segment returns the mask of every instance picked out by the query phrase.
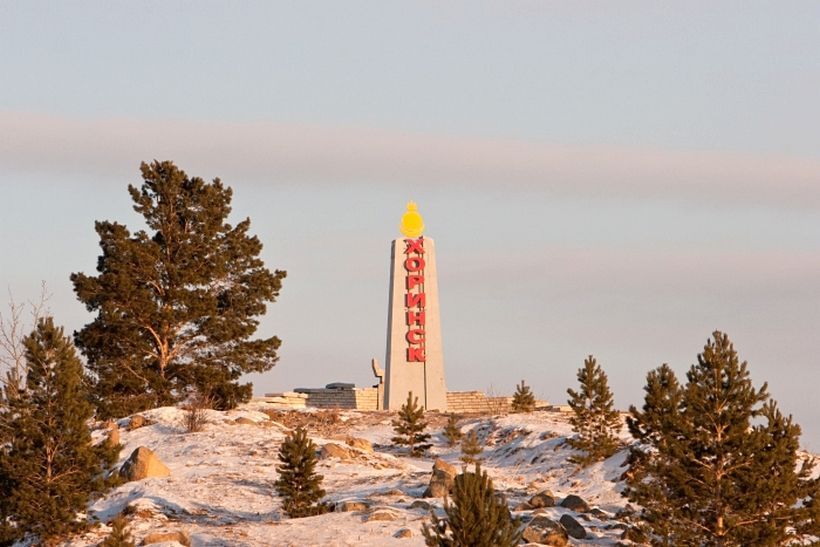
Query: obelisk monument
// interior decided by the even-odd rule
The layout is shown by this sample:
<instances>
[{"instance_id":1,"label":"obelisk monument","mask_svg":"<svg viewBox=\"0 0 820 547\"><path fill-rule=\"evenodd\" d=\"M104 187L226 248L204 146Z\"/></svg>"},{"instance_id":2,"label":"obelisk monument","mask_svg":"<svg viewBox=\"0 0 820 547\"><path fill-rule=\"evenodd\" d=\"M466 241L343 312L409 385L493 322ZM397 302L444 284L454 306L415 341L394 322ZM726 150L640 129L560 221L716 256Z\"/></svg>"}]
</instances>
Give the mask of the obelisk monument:
<instances>
[{"instance_id":1,"label":"obelisk monument","mask_svg":"<svg viewBox=\"0 0 820 547\"><path fill-rule=\"evenodd\" d=\"M392 241L385 380L385 409L397 410L406 402L409 391L419 400L419 404L428 410L446 410L447 404L443 357L434 240L423 236L424 223L415 203L410 202L402 218L400 230L405 237Z\"/></svg>"}]
</instances>

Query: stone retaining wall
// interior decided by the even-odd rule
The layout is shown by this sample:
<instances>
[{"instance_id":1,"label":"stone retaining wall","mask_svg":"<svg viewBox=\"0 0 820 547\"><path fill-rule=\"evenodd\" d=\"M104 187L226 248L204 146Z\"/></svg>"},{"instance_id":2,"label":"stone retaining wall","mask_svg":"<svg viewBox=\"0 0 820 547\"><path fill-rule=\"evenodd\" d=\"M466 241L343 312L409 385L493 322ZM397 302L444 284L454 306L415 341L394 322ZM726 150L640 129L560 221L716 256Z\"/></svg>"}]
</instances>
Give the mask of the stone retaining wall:
<instances>
[{"instance_id":1,"label":"stone retaining wall","mask_svg":"<svg viewBox=\"0 0 820 547\"><path fill-rule=\"evenodd\" d=\"M277 408L302 408L309 407L325 409L334 409L377 410L379 396L377 387L362 388L331 389L323 388L297 388L296 392L270 393L259 399ZM510 412L513 397L489 397L481 391L464 391L454 392L447 392L447 411L459 414L479 413L484 414L500 414ZM551 406L545 401L536 401L536 408L545 408ZM553 410L564 410L560 407Z\"/></svg>"},{"instance_id":2,"label":"stone retaining wall","mask_svg":"<svg viewBox=\"0 0 820 547\"><path fill-rule=\"evenodd\" d=\"M343 409L374 410L378 410L378 389L374 387L366 388L338 389L305 389L301 388L296 391L307 396L306 405L310 407L326 409L336 408Z\"/></svg>"}]
</instances>

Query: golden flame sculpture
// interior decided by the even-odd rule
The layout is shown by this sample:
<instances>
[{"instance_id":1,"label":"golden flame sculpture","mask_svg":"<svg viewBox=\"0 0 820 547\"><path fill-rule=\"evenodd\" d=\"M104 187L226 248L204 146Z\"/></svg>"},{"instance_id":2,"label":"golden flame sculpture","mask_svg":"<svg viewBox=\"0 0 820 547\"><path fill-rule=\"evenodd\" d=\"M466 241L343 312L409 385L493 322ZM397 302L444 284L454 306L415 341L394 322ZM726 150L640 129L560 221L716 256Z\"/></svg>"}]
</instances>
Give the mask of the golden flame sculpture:
<instances>
[{"instance_id":1,"label":"golden flame sculpture","mask_svg":"<svg viewBox=\"0 0 820 547\"><path fill-rule=\"evenodd\" d=\"M417 238L422 235L424 228L423 218L419 212L416 203L412 202L407 202L407 210L403 215L401 220L400 229L401 233L407 237L412 238Z\"/></svg>"}]
</instances>

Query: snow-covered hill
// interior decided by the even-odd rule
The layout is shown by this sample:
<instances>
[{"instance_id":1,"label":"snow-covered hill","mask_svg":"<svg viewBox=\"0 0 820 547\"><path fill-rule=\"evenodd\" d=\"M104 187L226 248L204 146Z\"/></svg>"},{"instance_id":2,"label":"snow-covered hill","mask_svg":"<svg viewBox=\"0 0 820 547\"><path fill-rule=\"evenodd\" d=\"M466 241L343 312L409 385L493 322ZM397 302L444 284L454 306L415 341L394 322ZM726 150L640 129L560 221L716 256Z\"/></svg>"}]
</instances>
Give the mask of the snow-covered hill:
<instances>
[{"instance_id":1,"label":"snow-covered hill","mask_svg":"<svg viewBox=\"0 0 820 547\"><path fill-rule=\"evenodd\" d=\"M446 417L428 412L434 445L425 459L408 458L390 444L392 413L347 411L337 413L307 411L295 417L316 417L311 436L318 446L331 442L342 444L347 436L367 439L375 448L374 452L354 451L351 460L322 459L317 469L323 476L328 501L360 500L369 505L367 510L333 513L302 519L287 519L281 512L281 503L274 490L278 446L287 433L287 414L269 416L258 403L227 412L208 411L208 422L202 432L187 433L183 424L184 411L174 408L162 408L142 413L152 424L128 432L129 419L121 419L121 463L139 446L149 447L171 470L170 476L125 483L91 505L90 513L104 523L125 510L133 536L139 541L151 532L184 531L190 536L192 545L269 546L289 545L352 546L424 546L421 528L429 519L429 510L419 501L429 481L433 462L438 457L459 467L460 448L448 448L441 434ZM468 418L461 422L465 432L475 427L486 446L482 464L492 478L496 489L505 493L512 509L539 491L551 490L558 501L570 494L581 496L594 510L583 515L558 506L537 510L556 521L566 512L572 515L586 528L587 540L569 539L572 545L614 545L620 541L625 525L613 517L626 506L618 479L624 471L625 451L582 470L566 461L572 450L562 444L572 430L561 412L536 411L530 414ZM70 545L93 545L107 534L108 526L102 524ZM444 500L426 497L423 501L440 510ZM389 521L370 518L377 508L385 508L379 515ZM534 511L514 511L516 515L530 518ZM395 537L401 529L408 529L411 537Z\"/></svg>"}]
</instances>

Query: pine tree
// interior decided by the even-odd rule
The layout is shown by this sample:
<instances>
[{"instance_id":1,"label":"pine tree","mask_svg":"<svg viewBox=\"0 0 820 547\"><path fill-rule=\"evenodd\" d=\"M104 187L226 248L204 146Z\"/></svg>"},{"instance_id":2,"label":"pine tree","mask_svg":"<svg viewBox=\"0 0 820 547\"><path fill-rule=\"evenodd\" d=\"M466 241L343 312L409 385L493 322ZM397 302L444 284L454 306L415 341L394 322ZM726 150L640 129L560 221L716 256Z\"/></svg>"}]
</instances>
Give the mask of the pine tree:
<instances>
[{"instance_id":1,"label":"pine tree","mask_svg":"<svg viewBox=\"0 0 820 547\"><path fill-rule=\"evenodd\" d=\"M495 493L492 482L485 471L477 464L474 472L466 471L455 478L452 503L445 501L446 518L439 518L431 511L431 524L425 523L422 529L426 545L430 547L511 547L519 544L523 533L522 522L518 519L513 519L504 499Z\"/></svg>"},{"instance_id":2,"label":"pine tree","mask_svg":"<svg viewBox=\"0 0 820 547\"><path fill-rule=\"evenodd\" d=\"M393 428L396 436L391 439L396 444L408 446L410 455L416 457L423 455L432 445L426 442L431 436L427 433L423 433L428 424L424 419L424 409L418 406L418 397L414 398L410 391L406 402L399 410L397 419L392 421Z\"/></svg>"},{"instance_id":3,"label":"pine tree","mask_svg":"<svg viewBox=\"0 0 820 547\"><path fill-rule=\"evenodd\" d=\"M70 340L64 336L62 328L56 328L51 317L38 320L35 330L24 341L27 373L23 389L11 400L5 399L2 424L7 430L5 442L0 448L0 489L4 495L0 507L0 542L16 540L30 534L39 537L44 544L51 539L81 529L85 523L77 519L77 513L84 510L91 494L105 489L104 471L116 458L118 447L109 447L106 442L93 447L87 423L93 411L83 387L82 365Z\"/></svg>"},{"instance_id":4,"label":"pine tree","mask_svg":"<svg viewBox=\"0 0 820 547\"><path fill-rule=\"evenodd\" d=\"M809 478L812 462L798 457L800 427L781 414L767 393L765 384L759 389L754 388L745 362L741 363L728 337L716 331L687 374L687 385L679 386L671 370L665 365L648 374L645 400L642 410L630 409L629 430L640 443L633 447L625 495L643 507L642 514L658 545L782 545L816 531L816 515L810 503L818 493L818 480Z\"/></svg>"},{"instance_id":5,"label":"pine tree","mask_svg":"<svg viewBox=\"0 0 820 547\"><path fill-rule=\"evenodd\" d=\"M462 438L461 447L462 455L460 459L466 463L471 463L476 461L476 457L483 452L483 447L477 434L477 429L473 428Z\"/></svg>"},{"instance_id":6,"label":"pine tree","mask_svg":"<svg viewBox=\"0 0 820 547\"><path fill-rule=\"evenodd\" d=\"M110 523L112 530L108 537L101 543L99 547L136 547L130 533L127 529L127 524L125 518L120 514L111 521Z\"/></svg>"},{"instance_id":7,"label":"pine tree","mask_svg":"<svg viewBox=\"0 0 820 547\"><path fill-rule=\"evenodd\" d=\"M569 398L568 403L573 412L570 421L577 436L568 440L568 444L574 449L584 451L586 455L570 457L570 461L583 465L609 457L617 451L618 445L617 433L621 430L622 424L619 414L613 407L613 396L608 386L608 378L591 354L585 361L584 367L578 370L577 376L580 386L580 392L568 389Z\"/></svg>"},{"instance_id":8,"label":"pine tree","mask_svg":"<svg viewBox=\"0 0 820 547\"><path fill-rule=\"evenodd\" d=\"M522 380L520 385L517 386L513 398L512 405L512 410L517 413L524 412L528 413L533 411L535 408L535 398L529 387Z\"/></svg>"},{"instance_id":9,"label":"pine tree","mask_svg":"<svg viewBox=\"0 0 820 547\"><path fill-rule=\"evenodd\" d=\"M71 277L77 297L97 317L74 335L76 343L86 357L95 382L94 395L100 418L120 417L149 408L179 402L192 387L212 398L217 409L227 409L251 398L251 384L238 385L241 374L268 371L277 361L278 338L251 339L268 302L274 302L280 290L285 271L270 272L259 257L263 246L256 236L249 236L250 220L246 219L233 226L227 223L233 191L217 179L208 183L197 177L190 178L169 161L141 165L142 187L128 186L135 211L142 216L149 230L132 233L122 224L103 220L96 223L102 253L97 262L97 277L75 272Z\"/></svg>"},{"instance_id":10,"label":"pine tree","mask_svg":"<svg viewBox=\"0 0 820 547\"><path fill-rule=\"evenodd\" d=\"M448 446L453 447L462 437L461 429L458 424L458 417L454 414L450 414L448 417L448 421L443 432L444 437L448 440Z\"/></svg>"},{"instance_id":11,"label":"pine tree","mask_svg":"<svg viewBox=\"0 0 820 547\"><path fill-rule=\"evenodd\" d=\"M317 463L316 447L304 429L300 427L285 438L280 447L278 458L281 464L276 467L279 477L275 483L275 487L278 493L283 499L283 510L290 518L298 518L321 514L327 511L327 505L318 502L325 495L325 491L321 488L323 477L315 472L315 467Z\"/></svg>"}]
</instances>

